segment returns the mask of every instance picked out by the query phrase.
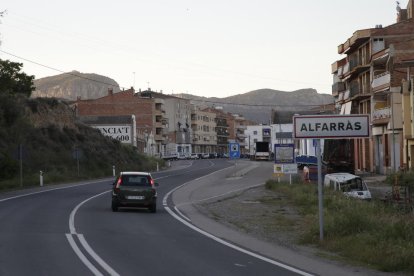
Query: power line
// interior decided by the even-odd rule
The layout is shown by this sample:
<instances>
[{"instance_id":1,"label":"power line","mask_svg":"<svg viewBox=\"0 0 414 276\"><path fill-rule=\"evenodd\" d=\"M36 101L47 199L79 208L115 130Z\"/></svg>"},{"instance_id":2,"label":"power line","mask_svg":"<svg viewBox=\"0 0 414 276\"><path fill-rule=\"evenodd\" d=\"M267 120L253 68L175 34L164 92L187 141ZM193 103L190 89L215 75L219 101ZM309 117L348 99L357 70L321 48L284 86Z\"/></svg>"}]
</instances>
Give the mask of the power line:
<instances>
[{"instance_id":1,"label":"power line","mask_svg":"<svg viewBox=\"0 0 414 276\"><path fill-rule=\"evenodd\" d=\"M62 70L49 66L30 60L13 54L2 50L0 50L0 52L4 53L6 54L17 58L46 68L59 72L84 79L98 83L104 84L109 86L118 88L116 85L108 83L90 78L80 75L76 74L72 72L66 72ZM125 87L118 87L120 88L124 88Z\"/></svg>"}]
</instances>

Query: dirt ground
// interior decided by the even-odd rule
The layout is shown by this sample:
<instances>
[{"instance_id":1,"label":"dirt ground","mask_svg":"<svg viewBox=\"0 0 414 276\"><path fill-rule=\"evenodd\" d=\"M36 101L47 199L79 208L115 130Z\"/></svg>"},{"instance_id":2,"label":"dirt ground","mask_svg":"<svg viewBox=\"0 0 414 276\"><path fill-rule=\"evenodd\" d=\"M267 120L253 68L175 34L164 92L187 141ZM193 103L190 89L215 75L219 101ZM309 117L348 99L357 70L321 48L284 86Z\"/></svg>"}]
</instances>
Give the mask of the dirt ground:
<instances>
[{"instance_id":1,"label":"dirt ground","mask_svg":"<svg viewBox=\"0 0 414 276\"><path fill-rule=\"evenodd\" d=\"M318 256L335 262L339 265L343 265L347 262L335 254L323 251L315 247L309 246L304 246L299 243L299 239L301 235L301 225L305 223L295 210L294 208L288 206L285 202L283 196L279 195L273 191L268 190L263 186L248 189L241 192L230 197L203 203L197 206L200 211L211 218L233 229L246 233L266 242L272 243L278 246L282 246L293 249L301 254L313 257ZM399 274L378 272L378 275L401 275ZM373 271L367 268L365 275L373 275ZM359 271L363 273L364 269L360 267Z\"/></svg>"},{"instance_id":2,"label":"dirt ground","mask_svg":"<svg viewBox=\"0 0 414 276\"><path fill-rule=\"evenodd\" d=\"M237 195L216 201L204 203L200 206L208 216L221 223L226 225L231 228L239 230L252 235L260 239L270 242L290 247L295 244L298 237L298 231L291 231L299 226L298 220L301 219L294 210L283 204L276 204L273 202L282 202L282 197L271 191L267 190L263 186L246 190Z\"/></svg>"}]
</instances>

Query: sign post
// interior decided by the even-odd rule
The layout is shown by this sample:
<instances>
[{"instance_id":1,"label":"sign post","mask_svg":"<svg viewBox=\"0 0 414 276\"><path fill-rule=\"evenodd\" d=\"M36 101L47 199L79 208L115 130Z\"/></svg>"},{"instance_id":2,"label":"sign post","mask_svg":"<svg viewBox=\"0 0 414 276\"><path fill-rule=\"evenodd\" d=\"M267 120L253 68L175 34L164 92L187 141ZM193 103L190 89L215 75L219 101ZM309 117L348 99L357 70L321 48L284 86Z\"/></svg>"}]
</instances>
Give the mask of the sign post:
<instances>
[{"instance_id":1,"label":"sign post","mask_svg":"<svg viewBox=\"0 0 414 276\"><path fill-rule=\"evenodd\" d=\"M321 242L324 238L324 233L323 235L324 230L324 226L323 205L323 185L322 181L321 158L321 143L320 139L317 139L316 142L317 165L318 169L318 200L319 206L318 204L319 212L319 217L320 237Z\"/></svg>"},{"instance_id":2,"label":"sign post","mask_svg":"<svg viewBox=\"0 0 414 276\"><path fill-rule=\"evenodd\" d=\"M236 159L239 159L240 157L240 147L239 143L229 143L229 157L230 159L234 159L234 165L236 169Z\"/></svg>"},{"instance_id":3,"label":"sign post","mask_svg":"<svg viewBox=\"0 0 414 276\"><path fill-rule=\"evenodd\" d=\"M323 190L322 179L321 156L321 138L335 139L348 138L370 138L370 129L369 125L370 121L369 115L365 114L356 114L354 115L319 115L297 116L293 116L293 138L300 139L316 139L316 149L318 173L318 191L319 213L320 241L324 240L323 229L324 224L323 211Z\"/></svg>"}]
</instances>

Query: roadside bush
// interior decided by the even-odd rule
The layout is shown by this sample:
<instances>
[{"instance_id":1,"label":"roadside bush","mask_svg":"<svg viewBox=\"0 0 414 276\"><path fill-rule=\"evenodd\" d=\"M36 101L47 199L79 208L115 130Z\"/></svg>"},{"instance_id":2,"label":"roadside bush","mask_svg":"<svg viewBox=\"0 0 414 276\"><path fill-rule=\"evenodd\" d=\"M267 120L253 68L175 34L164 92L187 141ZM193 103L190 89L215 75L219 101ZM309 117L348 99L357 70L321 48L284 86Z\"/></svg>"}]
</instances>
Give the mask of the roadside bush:
<instances>
[{"instance_id":1,"label":"roadside bush","mask_svg":"<svg viewBox=\"0 0 414 276\"><path fill-rule=\"evenodd\" d=\"M22 115L23 113L23 109L21 105L20 105L15 97L10 96L6 94L7 95L0 95L0 125L3 125L7 127L11 127Z\"/></svg>"},{"instance_id":2,"label":"roadside bush","mask_svg":"<svg viewBox=\"0 0 414 276\"><path fill-rule=\"evenodd\" d=\"M341 193L328 189L324 189L324 239L321 243L319 236L319 221L318 210L317 187L313 185L298 183L291 185L287 183L279 183L270 179L266 184L266 188L285 195L292 206L296 208L302 216L301 221L301 235L298 243L315 245L338 254L350 262L361 264L387 272L405 272L414 273L414 215L400 212L391 206L386 205L382 202L373 200L369 202L347 197ZM405 177L403 181L409 182L411 178Z\"/></svg>"},{"instance_id":3,"label":"roadside bush","mask_svg":"<svg viewBox=\"0 0 414 276\"><path fill-rule=\"evenodd\" d=\"M17 173L19 169L19 165L17 161L12 159L11 159L9 155L5 154L4 155L0 154L0 179L8 179L12 178L17 175Z\"/></svg>"}]
</instances>

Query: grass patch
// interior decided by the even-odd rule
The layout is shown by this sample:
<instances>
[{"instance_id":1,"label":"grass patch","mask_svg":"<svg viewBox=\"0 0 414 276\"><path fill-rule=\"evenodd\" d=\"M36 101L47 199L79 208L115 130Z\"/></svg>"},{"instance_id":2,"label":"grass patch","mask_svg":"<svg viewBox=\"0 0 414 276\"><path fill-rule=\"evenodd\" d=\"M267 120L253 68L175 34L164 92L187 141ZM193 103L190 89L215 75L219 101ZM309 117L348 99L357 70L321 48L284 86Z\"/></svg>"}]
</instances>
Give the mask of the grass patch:
<instances>
[{"instance_id":1,"label":"grass patch","mask_svg":"<svg viewBox=\"0 0 414 276\"><path fill-rule=\"evenodd\" d=\"M379 201L364 201L346 197L341 193L324 188L324 241L320 242L319 235L318 200L317 187L311 184L296 183L291 185L270 180L266 184L266 188L274 191L278 194L285 195L287 204L294 206L301 215L301 227L303 231L300 237L300 242L309 245L313 245L337 254L339 258L343 258L351 263L357 263L386 272L403 272L414 273L414 217L412 213L408 214Z\"/></svg>"}]
</instances>

